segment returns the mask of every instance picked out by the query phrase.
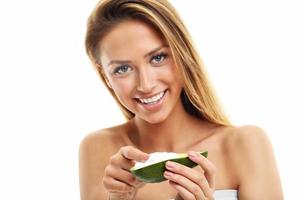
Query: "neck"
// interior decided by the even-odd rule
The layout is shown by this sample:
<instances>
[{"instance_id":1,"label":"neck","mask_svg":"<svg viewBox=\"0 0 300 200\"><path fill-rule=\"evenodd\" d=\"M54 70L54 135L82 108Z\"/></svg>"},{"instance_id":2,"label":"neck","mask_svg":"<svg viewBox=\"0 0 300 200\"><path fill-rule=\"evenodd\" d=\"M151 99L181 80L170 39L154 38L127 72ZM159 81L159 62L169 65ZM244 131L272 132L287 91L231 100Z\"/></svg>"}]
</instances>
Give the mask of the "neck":
<instances>
[{"instance_id":1,"label":"neck","mask_svg":"<svg viewBox=\"0 0 300 200\"><path fill-rule=\"evenodd\" d=\"M187 151L190 147L192 143L206 137L208 132L208 122L204 121L192 116L185 111L182 105L174 109L174 110L167 119L159 123L152 124L139 118L135 118L130 122L134 124L133 125L135 134L132 139L133 143L142 150L146 152L163 151L174 152L178 152Z\"/></svg>"}]
</instances>

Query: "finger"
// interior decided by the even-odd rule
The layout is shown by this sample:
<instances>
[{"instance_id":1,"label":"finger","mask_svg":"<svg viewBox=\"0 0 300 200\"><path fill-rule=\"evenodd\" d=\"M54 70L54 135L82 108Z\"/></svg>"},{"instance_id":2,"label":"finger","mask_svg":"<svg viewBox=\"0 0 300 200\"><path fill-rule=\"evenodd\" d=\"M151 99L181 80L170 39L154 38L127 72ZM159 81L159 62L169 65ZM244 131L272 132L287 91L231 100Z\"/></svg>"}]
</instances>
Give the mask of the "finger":
<instances>
[{"instance_id":1,"label":"finger","mask_svg":"<svg viewBox=\"0 0 300 200\"><path fill-rule=\"evenodd\" d=\"M121 153L121 155L123 155L126 159L140 161L138 162L142 162L148 159L149 157L149 155L147 153L143 152L138 149L135 148L131 146L125 146L120 149Z\"/></svg>"},{"instance_id":2,"label":"finger","mask_svg":"<svg viewBox=\"0 0 300 200\"><path fill-rule=\"evenodd\" d=\"M210 197L212 196L210 187L206 178L203 173L199 172L194 169L188 167L177 163L175 162L168 161L166 164L166 168L176 174L183 175L181 176L185 177L194 183L194 184L187 185L187 188L189 188L189 191L193 192L193 193L198 191L194 191L197 190L194 185L198 185L198 190L199 188L203 192L205 196Z\"/></svg>"},{"instance_id":3,"label":"finger","mask_svg":"<svg viewBox=\"0 0 300 200\"><path fill-rule=\"evenodd\" d=\"M118 192L111 192L107 195L109 195L108 198L110 200L115 200L124 199L124 193L120 192L122 193ZM133 196L136 191L132 190L134 191L127 192L126 196L125 194L126 197L131 196Z\"/></svg>"},{"instance_id":4,"label":"finger","mask_svg":"<svg viewBox=\"0 0 300 200\"><path fill-rule=\"evenodd\" d=\"M169 180L177 184L181 187L182 187L191 194L198 200L199 199L205 199L205 196L202 190L199 185L196 184L190 180L183 176L182 175L173 173L169 171L165 171L164 174L165 177Z\"/></svg>"},{"instance_id":5,"label":"finger","mask_svg":"<svg viewBox=\"0 0 300 200\"><path fill-rule=\"evenodd\" d=\"M207 178L209 184L212 189L216 188L215 187L216 169L215 165L209 160L203 156L193 151L190 151L188 154L189 158L193 161L201 166L201 167L205 172L205 174Z\"/></svg>"},{"instance_id":6,"label":"finger","mask_svg":"<svg viewBox=\"0 0 300 200\"><path fill-rule=\"evenodd\" d=\"M180 185L172 181L169 181L169 184L178 191L178 194L183 198L181 199L190 200L198 200L195 196L186 189Z\"/></svg>"},{"instance_id":7,"label":"finger","mask_svg":"<svg viewBox=\"0 0 300 200\"><path fill-rule=\"evenodd\" d=\"M115 179L125 183L131 186L137 186L140 182L129 172L125 170L119 169L115 167L109 167L105 169L105 176L111 177Z\"/></svg>"},{"instance_id":8,"label":"finger","mask_svg":"<svg viewBox=\"0 0 300 200\"><path fill-rule=\"evenodd\" d=\"M133 187L128 184L118 180L111 177L107 177L109 178L103 178L103 184L105 187L109 192L113 192L124 193L132 191L135 188Z\"/></svg>"},{"instance_id":9,"label":"finger","mask_svg":"<svg viewBox=\"0 0 300 200\"><path fill-rule=\"evenodd\" d=\"M125 158L120 154L115 154L115 155L111 157L110 162L111 165L121 168L128 171L133 167L135 163L134 160L129 160Z\"/></svg>"}]
</instances>

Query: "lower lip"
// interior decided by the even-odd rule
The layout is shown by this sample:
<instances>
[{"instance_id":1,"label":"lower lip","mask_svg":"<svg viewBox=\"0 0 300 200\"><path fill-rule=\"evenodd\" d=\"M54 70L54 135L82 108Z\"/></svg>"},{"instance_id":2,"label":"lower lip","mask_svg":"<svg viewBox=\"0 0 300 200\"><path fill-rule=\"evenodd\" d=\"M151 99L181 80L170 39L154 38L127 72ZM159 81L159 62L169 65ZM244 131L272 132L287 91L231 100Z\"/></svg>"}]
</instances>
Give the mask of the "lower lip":
<instances>
[{"instance_id":1,"label":"lower lip","mask_svg":"<svg viewBox=\"0 0 300 200\"><path fill-rule=\"evenodd\" d=\"M142 106L145 110L153 112L154 111L160 110L159 109L161 106L164 100L167 93L167 89L164 93L163 97L157 102L153 104L144 104L140 102L137 103Z\"/></svg>"}]
</instances>

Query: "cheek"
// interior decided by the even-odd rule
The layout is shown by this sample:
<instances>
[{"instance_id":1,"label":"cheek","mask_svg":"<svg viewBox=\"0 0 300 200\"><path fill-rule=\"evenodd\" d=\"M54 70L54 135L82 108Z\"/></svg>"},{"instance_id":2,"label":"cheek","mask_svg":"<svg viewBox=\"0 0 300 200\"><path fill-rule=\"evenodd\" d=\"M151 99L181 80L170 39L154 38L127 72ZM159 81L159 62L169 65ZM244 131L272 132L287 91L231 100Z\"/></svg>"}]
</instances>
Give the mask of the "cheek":
<instances>
[{"instance_id":1,"label":"cheek","mask_svg":"<svg viewBox=\"0 0 300 200\"><path fill-rule=\"evenodd\" d=\"M176 83L180 85L182 85L182 79L180 75L180 73L176 68L174 65L169 65L164 68L163 69L160 74L162 78L163 76L165 81L166 80L167 81L175 84Z\"/></svg>"},{"instance_id":2,"label":"cheek","mask_svg":"<svg viewBox=\"0 0 300 200\"><path fill-rule=\"evenodd\" d=\"M133 80L129 78L123 78L125 79L113 80L112 79L112 84L111 84L113 89L115 93L121 101L123 101L127 98L129 97L132 98L132 95L131 95L134 89L135 85Z\"/></svg>"}]
</instances>

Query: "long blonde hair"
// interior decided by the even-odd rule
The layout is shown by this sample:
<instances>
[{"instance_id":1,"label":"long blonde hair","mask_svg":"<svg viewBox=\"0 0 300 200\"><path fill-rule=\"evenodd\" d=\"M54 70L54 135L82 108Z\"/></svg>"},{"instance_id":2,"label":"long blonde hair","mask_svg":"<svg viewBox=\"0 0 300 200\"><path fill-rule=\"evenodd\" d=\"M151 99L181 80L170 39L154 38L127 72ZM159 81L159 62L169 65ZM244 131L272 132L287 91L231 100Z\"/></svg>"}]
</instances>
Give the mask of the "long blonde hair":
<instances>
[{"instance_id":1,"label":"long blonde hair","mask_svg":"<svg viewBox=\"0 0 300 200\"><path fill-rule=\"evenodd\" d=\"M101 67L99 56L99 44L102 38L112 30L115 26L124 21L129 20L141 20L149 25L162 35L169 45L174 61L180 72L184 83L181 95L181 99L185 109L190 114L206 120L213 123L221 125L232 125L222 109L212 86L204 69L204 65L191 39L190 35L174 7L166 0L100 0L91 14L88 19L87 29L85 41L86 51L102 80L120 107L127 120L133 118L134 114L121 104L112 89L107 83Z\"/></svg>"}]
</instances>

